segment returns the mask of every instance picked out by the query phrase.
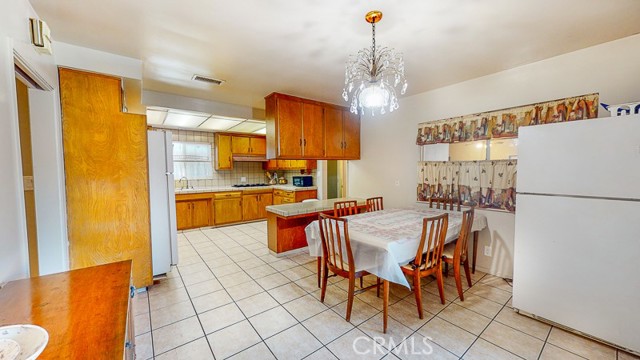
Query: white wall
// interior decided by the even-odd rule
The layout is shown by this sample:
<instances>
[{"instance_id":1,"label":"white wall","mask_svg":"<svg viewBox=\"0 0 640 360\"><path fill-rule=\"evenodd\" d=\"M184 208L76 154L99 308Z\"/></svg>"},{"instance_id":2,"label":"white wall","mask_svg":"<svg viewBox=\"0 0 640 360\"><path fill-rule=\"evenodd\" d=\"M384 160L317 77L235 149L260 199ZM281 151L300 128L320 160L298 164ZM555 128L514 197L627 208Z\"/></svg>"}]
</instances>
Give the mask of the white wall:
<instances>
[{"instance_id":1,"label":"white wall","mask_svg":"<svg viewBox=\"0 0 640 360\"><path fill-rule=\"evenodd\" d=\"M640 34L629 37L494 74L419 94L400 100L400 108L391 114L373 117L365 115L362 120L362 160L350 162L349 169L350 196L366 197L376 195L384 195L386 207L413 206L416 195L416 163L420 158L420 149L414 144L418 123L567 97L596 92L600 92L600 101L611 104L640 100L640 65ZM478 259L479 269L498 275L512 277L512 267L514 215L480 210L488 217L490 228L481 233ZM492 244L494 256L486 257L482 255L483 246ZM420 69L407 69L410 83L411 73ZM600 116L608 116L607 112L600 108Z\"/></svg>"},{"instance_id":2,"label":"white wall","mask_svg":"<svg viewBox=\"0 0 640 360\"><path fill-rule=\"evenodd\" d=\"M30 68L35 70L50 85L57 87L57 75L52 56L38 54L30 45L28 19L37 16L27 0L5 0L0 2L0 128L0 166L3 170L0 174L0 227L2 234L0 241L0 283L19 278L25 277L29 275L22 178L20 155L14 69L14 51L18 54ZM34 162L36 188L41 178L52 182L54 189L52 194L48 193L49 189L36 189L36 201L39 205L43 196L49 199L42 206L58 207L65 202L60 197L60 178L55 177L60 168L50 171L55 165L42 169ZM48 124L59 122L59 115L54 104L57 97L56 92L50 92L46 96L30 100L30 109L39 120ZM50 159L55 157L59 149L49 147L59 134L43 131L34 130L33 143L34 157L44 153L50 154ZM44 225L38 229L38 233L56 236L57 245L61 245L67 241L61 238L59 223L50 229ZM42 220L47 221L59 222L62 215L58 212L53 220L48 218L48 214L42 214ZM43 234L42 240L46 242L49 238ZM61 265L56 270L64 270L64 264ZM58 246L59 253L62 248ZM46 263L44 269L48 269Z\"/></svg>"}]
</instances>

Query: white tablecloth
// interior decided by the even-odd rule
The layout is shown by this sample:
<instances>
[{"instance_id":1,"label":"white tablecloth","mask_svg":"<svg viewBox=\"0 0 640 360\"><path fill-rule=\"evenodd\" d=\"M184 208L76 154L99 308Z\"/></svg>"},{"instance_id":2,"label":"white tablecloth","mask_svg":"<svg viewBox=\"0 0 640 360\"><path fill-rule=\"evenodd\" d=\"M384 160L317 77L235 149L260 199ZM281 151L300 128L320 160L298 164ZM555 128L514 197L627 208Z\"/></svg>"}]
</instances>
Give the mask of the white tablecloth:
<instances>
[{"instance_id":1,"label":"white tablecloth","mask_svg":"<svg viewBox=\"0 0 640 360\"><path fill-rule=\"evenodd\" d=\"M462 223L462 212L448 211L433 209L390 209L355 215L347 216L349 233L355 263L356 271L365 270L382 278L411 288L400 267L415 258L422 230L423 218L436 216L445 212L449 214L446 242L454 241L458 237ZM320 237L318 221L314 221L305 228L310 256L322 256L322 247ZM484 215L475 213L472 231L478 231L484 229L487 225L487 220Z\"/></svg>"}]
</instances>

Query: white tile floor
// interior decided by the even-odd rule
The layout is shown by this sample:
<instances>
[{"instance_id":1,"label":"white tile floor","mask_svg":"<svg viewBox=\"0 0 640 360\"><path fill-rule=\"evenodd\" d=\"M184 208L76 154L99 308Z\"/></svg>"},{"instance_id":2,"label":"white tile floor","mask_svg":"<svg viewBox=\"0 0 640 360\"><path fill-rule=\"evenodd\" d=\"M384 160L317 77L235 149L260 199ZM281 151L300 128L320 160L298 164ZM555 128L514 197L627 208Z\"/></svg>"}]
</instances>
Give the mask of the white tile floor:
<instances>
[{"instance_id":1,"label":"white tile floor","mask_svg":"<svg viewBox=\"0 0 640 360\"><path fill-rule=\"evenodd\" d=\"M179 235L180 265L171 272L168 277L134 298L137 355L138 359L325 359L532 359L640 359L633 356L517 314L511 308L511 286L505 280L478 272L473 276L474 286L466 291L464 303L459 301L452 276L446 278L447 305L440 304L436 283L426 278L422 287L425 315L423 321L418 318L413 294L407 288L391 286L389 332L382 335L382 300L371 290L356 296L350 324L344 320L347 296L345 279L331 278L324 304L319 302L320 291L317 287L315 259L301 253L281 258L270 255L267 247L266 222L248 224L187 232Z\"/></svg>"}]
</instances>

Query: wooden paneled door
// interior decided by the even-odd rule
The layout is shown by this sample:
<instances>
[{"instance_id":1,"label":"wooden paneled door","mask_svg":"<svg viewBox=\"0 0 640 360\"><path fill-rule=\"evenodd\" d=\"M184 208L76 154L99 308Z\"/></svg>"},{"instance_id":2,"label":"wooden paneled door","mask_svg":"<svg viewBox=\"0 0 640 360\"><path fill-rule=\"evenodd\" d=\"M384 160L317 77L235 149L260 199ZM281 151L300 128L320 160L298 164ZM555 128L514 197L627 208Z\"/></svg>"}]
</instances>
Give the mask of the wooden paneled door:
<instances>
[{"instance_id":1,"label":"wooden paneled door","mask_svg":"<svg viewBox=\"0 0 640 360\"><path fill-rule=\"evenodd\" d=\"M317 104L307 103L303 103L303 116L302 135L303 157L308 158L322 158L324 155L323 147L324 141L324 132L323 107Z\"/></svg>"},{"instance_id":2,"label":"wooden paneled door","mask_svg":"<svg viewBox=\"0 0 640 360\"><path fill-rule=\"evenodd\" d=\"M231 135L215 134L215 146L216 150L215 165L215 170L229 170L233 168L232 155L232 139Z\"/></svg>"},{"instance_id":3,"label":"wooden paneled door","mask_svg":"<svg viewBox=\"0 0 640 360\"><path fill-rule=\"evenodd\" d=\"M344 149L343 157L346 159L360 159L360 116L349 111L343 111L343 133Z\"/></svg>"},{"instance_id":4,"label":"wooden paneled door","mask_svg":"<svg viewBox=\"0 0 640 360\"><path fill-rule=\"evenodd\" d=\"M343 142L343 112L341 109L331 108L327 108L325 111L325 156L328 158L341 158L343 155L344 140Z\"/></svg>"},{"instance_id":5,"label":"wooden paneled door","mask_svg":"<svg viewBox=\"0 0 640 360\"><path fill-rule=\"evenodd\" d=\"M119 78L61 68L59 73L66 186L68 233L70 248L70 268L75 269L129 259L133 260L132 275L134 287L144 287L152 284L151 250L149 204L146 116L121 113L121 82Z\"/></svg>"}]
</instances>

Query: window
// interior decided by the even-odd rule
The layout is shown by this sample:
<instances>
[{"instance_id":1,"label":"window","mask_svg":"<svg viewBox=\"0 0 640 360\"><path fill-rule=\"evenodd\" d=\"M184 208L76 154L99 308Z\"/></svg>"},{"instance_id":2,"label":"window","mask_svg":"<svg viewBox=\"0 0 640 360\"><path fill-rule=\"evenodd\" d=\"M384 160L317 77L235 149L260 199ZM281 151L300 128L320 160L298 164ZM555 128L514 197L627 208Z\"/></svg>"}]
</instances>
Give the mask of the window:
<instances>
[{"instance_id":1,"label":"window","mask_svg":"<svg viewBox=\"0 0 640 360\"><path fill-rule=\"evenodd\" d=\"M453 143L449 145L449 161L467 161L490 160L508 160L517 159L517 138L505 138L501 139L497 138L498 139L471 141L473 142L467 142Z\"/></svg>"},{"instance_id":2,"label":"window","mask_svg":"<svg viewBox=\"0 0 640 360\"><path fill-rule=\"evenodd\" d=\"M212 159L212 147L210 143L180 142L173 142L174 177L176 180L185 177L189 179L211 179L213 174Z\"/></svg>"}]
</instances>

